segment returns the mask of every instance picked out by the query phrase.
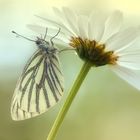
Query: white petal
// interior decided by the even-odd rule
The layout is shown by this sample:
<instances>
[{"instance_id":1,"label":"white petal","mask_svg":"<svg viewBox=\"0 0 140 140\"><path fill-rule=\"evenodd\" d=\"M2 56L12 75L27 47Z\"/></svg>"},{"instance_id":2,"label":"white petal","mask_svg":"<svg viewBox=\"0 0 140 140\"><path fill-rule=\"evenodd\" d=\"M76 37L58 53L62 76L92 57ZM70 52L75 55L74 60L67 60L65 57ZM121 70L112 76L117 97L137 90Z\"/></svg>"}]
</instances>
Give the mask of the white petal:
<instances>
[{"instance_id":1,"label":"white petal","mask_svg":"<svg viewBox=\"0 0 140 140\"><path fill-rule=\"evenodd\" d=\"M136 39L124 47L116 51L116 53L120 54L119 55L119 56L131 54L136 55L140 54L140 37L137 37Z\"/></svg>"},{"instance_id":2,"label":"white petal","mask_svg":"<svg viewBox=\"0 0 140 140\"><path fill-rule=\"evenodd\" d=\"M54 28L52 27L56 27L60 28L66 32L64 33L67 33L69 35L73 35L73 33L65 26L61 23L60 23L57 21L51 19L45 18L39 16L35 16L45 21L46 23L47 21L47 27Z\"/></svg>"},{"instance_id":3,"label":"white petal","mask_svg":"<svg viewBox=\"0 0 140 140\"><path fill-rule=\"evenodd\" d=\"M119 76L127 82L139 90L140 90L140 71L133 71L123 67L119 66L112 66L111 69Z\"/></svg>"},{"instance_id":4,"label":"white petal","mask_svg":"<svg viewBox=\"0 0 140 140\"><path fill-rule=\"evenodd\" d=\"M118 62L117 64L124 67L134 70L140 70L140 64L137 64L135 61L134 63L130 62Z\"/></svg>"},{"instance_id":5,"label":"white petal","mask_svg":"<svg viewBox=\"0 0 140 140\"><path fill-rule=\"evenodd\" d=\"M26 26L28 26L26 27L33 31L39 34L41 34L45 33L45 29L46 31L45 27L38 25L27 24Z\"/></svg>"},{"instance_id":6,"label":"white petal","mask_svg":"<svg viewBox=\"0 0 140 140\"><path fill-rule=\"evenodd\" d=\"M136 70L139 70L140 68L140 38L136 38L133 42L128 45L127 45L121 49L120 49L114 53L117 53L115 54L119 56L119 58L117 62L118 64L124 67Z\"/></svg>"},{"instance_id":7,"label":"white petal","mask_svg":"<svg viewBox=\"0 0 140 140\"><path fill-rule=\"evenodd\" d=\"M37 15L35 15L36 17L41 19L45 21L46 23L47 21L47 26L54 27L54 26L59 27L64 26L62 24L54 20L47 18L42 17Z\"/></svg>"},{"instance_id":8,"label":"white petal","mask_svg":"<svg viewBox=\"0 0 140 140\"><path fill-rule=\"evenodd\" d=\"M25 25L28 26L26 27L33 31L39 34L44 35L46 32L46 28L47 30L47 35L52 35L52 36L56 34L59 30L59 28L57 27L53 28L42 25L44 26L41 26L36 24L32 25L33 24L29 24ZM60 34L64 34L64 33L61 29L58 35L59 37ZM57 36L56 35L56 37L57 37Z\"/></svg>"},{"instance_id":9,"label":"white petal","mask_svg":"<svg viewBox=\"0 0 140 140\"><path fill-rule=\"evenodd\" d=\"M138 30L135 28L129 28L125 30L120 32L113 36L108 40L107 39L106 46L108 50L114 50L119 51L119 49L127 48L125 47L127 46L135 40L138 35Z\"/></svg>"},{"instance_id":10,"label":"white petal","mask_svg":"<svg viewBox=\"0 0 140 140\"><path fill-rule=\"evenodd\" d=\"M65 18L67 22L67 26L69 29L70 30L72 31L70 32L74 32L72 33L77 35L78 34L77 21L77 16L71 9L64 7L63 8L63 12L65 16Z\"/></svg>"},{"instance_id":11,"label":"white petal","mask_svg":"<svg viewBox=\"0 0 140 140\"><path fill-rule=\"evenodd\" d=\"M100 41L100 40L102 37L104 30L104 24L105 20L101 15L101 13L91 13L90 17L89 18L89 23L88 27L89 39L96 40L96 41Z\"/></svg>"},{"instance_id":12,"label":"white petal","mask_svg":"<svg viewBox=\"0 0 140 140\"><path fill-rule=\"evenodd\" d=\"M104 42L111 37L111 36L119 31L122 24L123 16L121 12L119 11L114 11L112 15L108 17L105 23L105 28L103 36L101 40L101 42Z\"/></svg>"},{"instance_id":13,"label":"white petal","mask_svg":"<svg viewBox=\"0 0 140 140\"><path fill-rule=\"evenodd\" d=\"M124 67L136 70L140 70L140 53L136 55L129 53L131 54L123 55L120 57L119 58L117 62L119 66L120 65Z\"/></svg>"},{"instance_id":14,"label":"white petal","mask_svg":"<svg viewBox=\"0 0 140 140\"><path fill-rule=\"evenodd\" d=\"M80 37L84 38L88 38L88 18L85 16L80 15L78 18L78 22L79 32Z\"/></svg>"},{"instance_id":15,"label":"white petal","mask_svg":"<svg viewBox=\"0 0 140 140\"><path fill-rule=\"evenodd\" d=\"M29 27L28 28L37 33L41 35L41 36L44 35L45 35L46 27L38 25L33 25L29 24L25 26ZM54 39L53 41L55 42L59 42L62 41L64 45L64 43L69 43L68 39L69 41L69 36L65 33L61 31L63 30L60 30L60 32ZM47 28L47 37L46 38L49 42L49 38L50 39L54 36L55 36L55 35L58 31L60 29L56 28L55 29L53 28Z\"/></svg>"},{"instance_id":16,"label":"white petal","mask_svg":"<svg viewBox=\"0 0 140 140\"><path fill-rule=\"evenodd\" d=\"M56 21L58 22L61 21L60 22L71 34L75 34L73 31L71 26L69 26L69 24L66 14L68 14L64 12L66 11L70 11L69 14L68 18L69 17L72 16L73 13L67 8L65 7L62 8L62 11L61 11L57 8L54 7L53 9L55 14L57 15L57 19L60 21Z\"/></svg>"},{"instance_id":17,"label":"white petal","mask_svg":"<svg viewBox=\"0 0 140 140\"><path fill-rule=\"evenodd\" d=\"M64 15L62 11L55 7L53 7L53 10L54 14L58 17L58 21L59 20L62 22L64 17ZM62 23L62 24L63 24L64 23Z\"/></svg>"}]
</instances>

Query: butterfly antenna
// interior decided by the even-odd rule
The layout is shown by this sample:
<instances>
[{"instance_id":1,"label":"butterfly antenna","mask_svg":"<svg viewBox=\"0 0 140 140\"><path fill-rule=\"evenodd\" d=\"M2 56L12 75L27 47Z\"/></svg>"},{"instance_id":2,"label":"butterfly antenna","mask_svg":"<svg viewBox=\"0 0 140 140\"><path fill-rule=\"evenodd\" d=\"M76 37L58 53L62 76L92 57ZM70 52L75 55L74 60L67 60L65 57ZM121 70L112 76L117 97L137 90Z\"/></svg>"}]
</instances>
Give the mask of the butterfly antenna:
<instances>
[{"instance_id":1,"label":"butterfly antenna","mask_svg":"<svg viewBox=\"0 0 140 140\"><path fill-rule=\"evenodd\" d=\"M50 41L53 45L53 39L59 34L61 29L59 28L58 32L50 39Z\"/></svg>"},{"instance_id":2,"label":"butterfly antenna","mask_svg":"<svg viewBox=\"0 0 140 140\"><path fill-rule=\"evenodd\" d=\"M48 28L46 27L45 35L44 36L44 41L46 39Z\"/></svg>"},{"instance_id":3,"label":"butterfly antenna","mask_svg":"<svg viewBox=\"0 0 140 140\"><path fill-rule=\"evenodd\" d=\"M31 41L35 42L36 41L29 38L23 36L14 31L11 32L17 35L17 37L21 37L30 41Z\"/></svg>"}]
</instances>

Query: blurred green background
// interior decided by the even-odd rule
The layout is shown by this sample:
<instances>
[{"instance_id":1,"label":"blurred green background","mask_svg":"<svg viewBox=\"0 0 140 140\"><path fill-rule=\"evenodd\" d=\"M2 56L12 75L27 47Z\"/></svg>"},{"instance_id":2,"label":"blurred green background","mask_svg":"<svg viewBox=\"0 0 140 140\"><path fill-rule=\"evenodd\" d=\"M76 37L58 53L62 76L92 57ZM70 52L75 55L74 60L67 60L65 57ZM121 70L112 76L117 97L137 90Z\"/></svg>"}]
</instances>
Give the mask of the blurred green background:
<instances>
[{"instance_id":1,"label":"blurred green background","mask_svg":"<svg viewBox=\"0 0 140 140\"><path fill-rule=\"evenodd\" d=\"M80 69L82 62L73 52L66 52L61 54L60 57L65 79L65 94L60 103L39 117L23 121L16 122L11 120L10 111L10 104L14 89L18 78L26 62L36 48L36 47L33 43L23 39L15 37L11 32L12 29L28 37L37 36L26 28L26 24L30 24L34 22L35 14L39 15L46 13L49 7L54 6L58 7L65 6L69 6L73 8L87 11L94 10L107 10L119 9L123 11L125 16L125 21L124 25L140 25L140 7L139 9L140 2L137 0L97 0L99 1L89 0L83 1L79 0L75 1L76 0L29 0L0 0L0 140L46 140L47 136L55 118L67 95L67 93ZM93 68L88 75L74 101L58 133L56 140L140 140L140 91L138 91L119 78L106 67L102 67L100 68Z\"/></svg>"}]
</instances>

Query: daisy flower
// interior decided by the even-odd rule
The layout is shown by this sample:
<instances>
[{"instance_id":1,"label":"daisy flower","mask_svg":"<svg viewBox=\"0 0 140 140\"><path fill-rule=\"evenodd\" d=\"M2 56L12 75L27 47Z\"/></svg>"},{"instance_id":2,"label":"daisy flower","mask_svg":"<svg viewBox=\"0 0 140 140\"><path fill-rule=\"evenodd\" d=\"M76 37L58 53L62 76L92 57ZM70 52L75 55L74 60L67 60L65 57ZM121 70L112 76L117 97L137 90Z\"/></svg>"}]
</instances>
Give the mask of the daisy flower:
<instances>
[{"instance_id":1,"label":"daisy flower","mask_svg":"<svg viewBox=\"0 0 140 140\"><path fill-rule=\"evenodd\" d=\"M54 21L53 18L49 19L41 18L47 20L47 26L53 27L51 28L58 27L62 30L58 37L68 45L75 50L81 59L85 61L72 87L64 104L60 110L56 119L48 136L47 140L52 140L54 139L59 128L66 114L70 107L72 102L76 95L79 89L87 74L92 66L97 67L101 66L108 65L110 69L123 79L136 88L140 90L140 76L138 73L140 69L140 44L139 37L140 33L138 27L130 27L123 30L121 29L122 25L123 16L120 11L115 11L109 16L104 16L105 14L95 12L91 12L91 14L87 15L80 14L68 8L65 7L60 10L56 8L53 9L55 16Z\"/></svg>"},{"instance_id":2,"label":"daisy flower","mask_svg":"<svg viewBox=\"0 0 140 140\"><path fill-rule=\"evenodd\" d=\"M54 14L56 15L54 19L49 19L41 18L47 20L47 26L51 25L51 27L53 26L61 28L61 36L57 36L62 40L70 46L74 48L81 59L91 62L92 65L98 67L98 66L109 65L109 68L113 71L119 76L130 84L136 88L140 90L140 76L137 71L140 70L140 52L139 29L135 27L130 27L121 31L123 16L120 11L114 11L111 15L107 17L102 14L98 12L91 12L91 14L87 15L80 14L68 8L64 7L63 6L62 10L56 9L58 8L53 8Z\"/></svg>"}]
</instances>

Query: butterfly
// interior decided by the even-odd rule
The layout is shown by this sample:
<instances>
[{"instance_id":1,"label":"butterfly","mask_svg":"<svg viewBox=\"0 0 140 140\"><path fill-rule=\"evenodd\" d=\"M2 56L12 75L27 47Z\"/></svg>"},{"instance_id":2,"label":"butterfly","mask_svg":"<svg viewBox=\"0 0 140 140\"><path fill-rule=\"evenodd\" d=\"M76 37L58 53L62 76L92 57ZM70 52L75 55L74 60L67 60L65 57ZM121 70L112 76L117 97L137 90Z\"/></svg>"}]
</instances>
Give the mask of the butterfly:
<instances>
[{"instance_id":1,"label":"butterfly","mask_svg":"<svg viewBox=\"0 0 140 140\"><path fill-rule=\"evenodd\" d=\"M53 42L53 39L57 36L60 31L60 28L56 35L51 38L50 41L46 41L47 33L47 29L46 27L46 32L43 38L38 36L36 40L32 40L21 35L13 31L12 32L16 34L18 36L20 36L31 41L34 41L38 49L37 50L32 56L27 63L17 83L12 100L11 107L11 113L12 119L17 121L19 120L23 120L31 118L39 115L45 112L50 108L56 104L61 98L63 94L64 88L64 81L62 72L60 66L59 58L58 56L59 52L58 48L56 48Z\"/></svg>"}]
</instances>

